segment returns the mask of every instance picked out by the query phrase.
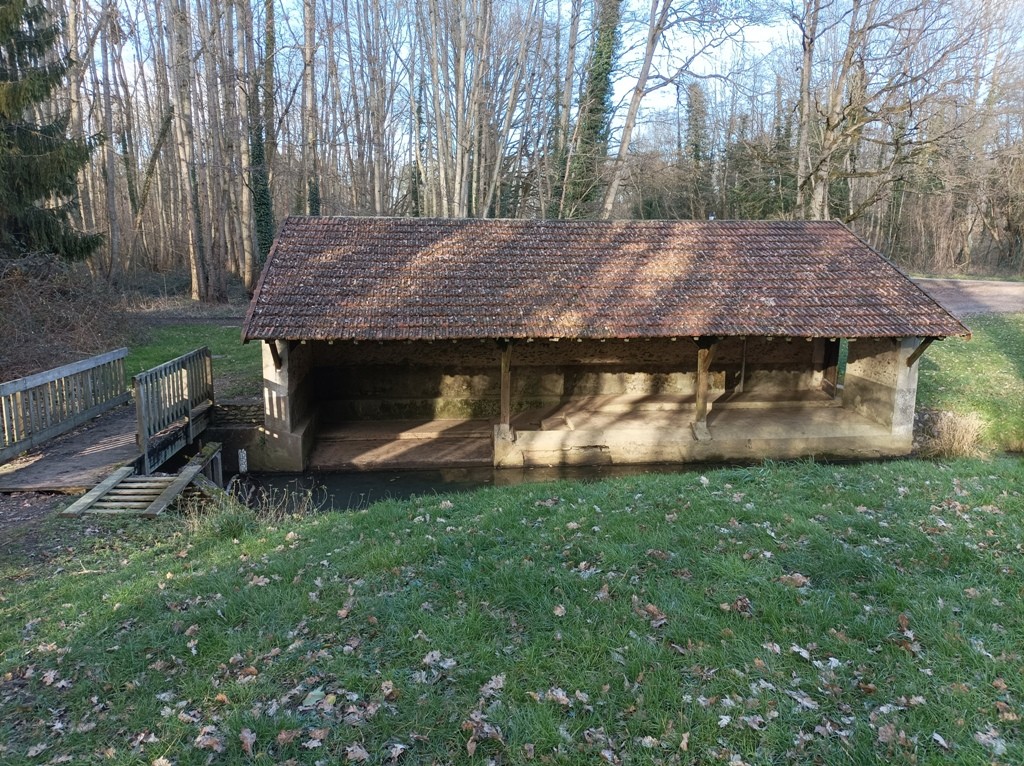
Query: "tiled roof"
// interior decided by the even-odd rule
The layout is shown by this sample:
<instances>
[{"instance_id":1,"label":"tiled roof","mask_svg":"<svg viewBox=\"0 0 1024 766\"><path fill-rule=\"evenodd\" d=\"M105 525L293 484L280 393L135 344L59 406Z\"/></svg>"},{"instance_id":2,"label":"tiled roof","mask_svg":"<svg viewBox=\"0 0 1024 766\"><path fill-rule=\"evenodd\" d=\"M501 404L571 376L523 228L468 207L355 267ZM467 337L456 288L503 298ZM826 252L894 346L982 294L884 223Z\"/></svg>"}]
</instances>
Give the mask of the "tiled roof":
<instances>
[{"instance_id":1,"label":"tiled roof","mask_svg":"<svg viewBox=\"0 0 1024 766\"><path fill-rule=\"evenodd\" d=\"M788 221L595 221L290 217L282 225L252 301L243 330L243 339L372 340L422 340L547 337L582 338L760 335L804 337L880 337L968 335L969 331L903 274L839 223Z\"/></svg>"}]
</instances>

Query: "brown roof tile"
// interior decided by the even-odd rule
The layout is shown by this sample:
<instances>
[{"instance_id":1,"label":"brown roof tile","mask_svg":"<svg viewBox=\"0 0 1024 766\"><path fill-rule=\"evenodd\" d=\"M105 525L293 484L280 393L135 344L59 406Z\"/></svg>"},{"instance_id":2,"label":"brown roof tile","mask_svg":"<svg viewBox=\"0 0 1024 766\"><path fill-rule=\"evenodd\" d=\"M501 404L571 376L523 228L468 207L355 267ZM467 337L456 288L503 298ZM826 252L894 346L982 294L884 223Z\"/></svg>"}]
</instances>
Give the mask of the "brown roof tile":
<instances>
[{"instance_id":1,"label":"brown roof tile","mask_svg":"<svg viewBox=\"0 0 1024 766\"><path fill-rule=\"evenodd\" d=\"M292 217L284 221L261 277L242 331L244 339L422 340L537 337L616 338L716 335L770 335L804 337L880 337L968 335L967 329L874 250L837 222L477 220L473 219L316 218Z\"/></svg>"}]
</instances>

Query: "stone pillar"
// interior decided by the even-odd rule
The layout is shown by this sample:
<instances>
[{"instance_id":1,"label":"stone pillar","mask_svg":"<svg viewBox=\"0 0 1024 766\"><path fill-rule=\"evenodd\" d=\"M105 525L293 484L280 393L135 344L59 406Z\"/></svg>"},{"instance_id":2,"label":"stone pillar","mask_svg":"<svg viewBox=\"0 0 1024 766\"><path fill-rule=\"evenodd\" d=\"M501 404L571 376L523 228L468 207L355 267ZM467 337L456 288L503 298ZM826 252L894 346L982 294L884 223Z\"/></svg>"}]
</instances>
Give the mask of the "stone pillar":
<instances>
[{"instance_id":1,"label":"stone pillar","mask_svg":"<svg viewBox=\"0 0 1024 766\"><path fill-rule=\"evenodd\" d=\"M312 347L291 341L270 341L264 343L262 357L264 384L264 448L250 460L261 470L282 471L301 471L305 469L306 461L312 444L314 408L308 388L308 374L312 366ZM276 358L270 344L274 344Z\"/></svg>"},{"instance_id":2,"label":"stone pillar","mask_svg":"<svg viewBox=\"0 0 1024 766\"><path fill-rule=\"evenodd\" d=\"M843 405L890 429L895 448L910 451L912 443L918 373L918 365L908 366L907 361L920 342L918 337L897 339L861 339L850 342L847 365L844 380Z\"/></svg>"},{"instance_id":3,"label":"stone pillar","mask_svg":"<svg viewBox=\"0 0 1024 766\"><path fill-rule=\"evenodd\" d=\"M907 365L908 360L921 342L920 338L912 337L900 339L896 352L898 361L897 370L896 391L893 406L893 413L891 425L893 436L906 441L908 448L912 446L915 416L919 366L919 359L911 366Z\"/></svg>"}]
</instances>

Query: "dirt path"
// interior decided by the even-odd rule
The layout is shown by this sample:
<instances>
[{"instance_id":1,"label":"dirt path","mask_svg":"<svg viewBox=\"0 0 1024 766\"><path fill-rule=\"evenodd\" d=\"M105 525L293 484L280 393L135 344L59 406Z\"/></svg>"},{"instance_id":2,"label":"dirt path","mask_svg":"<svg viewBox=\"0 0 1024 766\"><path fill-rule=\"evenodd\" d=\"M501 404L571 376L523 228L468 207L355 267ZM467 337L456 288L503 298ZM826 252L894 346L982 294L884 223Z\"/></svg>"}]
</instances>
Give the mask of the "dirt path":
<instances>
[{"instance_id":1,"label":"dirt path","mask_svg":"<svg viewBox=\"0 0 1024 766\"><path fill-rule=\"evenodd\" d=\"M921 279L913 280L918 285L949 311L958 317L976 314L1005 313L1024 313L1024 282L941 279Z\"/></svg>"},{"instance_id":2,"label":"dirt path","mask_svg":"<svg viewBox=\"0 0 1024 766\"><path fill-rule=\"evenodd\" d=\"M77 539L81 525L66 525L66 534L54 535L43 530L52 514L67 501L67 496L35 493L20 493L8 494L0 493L0 571L15 566L25 566L48 557L63 547L66 541Z\"/></svg>"}]
</instances>

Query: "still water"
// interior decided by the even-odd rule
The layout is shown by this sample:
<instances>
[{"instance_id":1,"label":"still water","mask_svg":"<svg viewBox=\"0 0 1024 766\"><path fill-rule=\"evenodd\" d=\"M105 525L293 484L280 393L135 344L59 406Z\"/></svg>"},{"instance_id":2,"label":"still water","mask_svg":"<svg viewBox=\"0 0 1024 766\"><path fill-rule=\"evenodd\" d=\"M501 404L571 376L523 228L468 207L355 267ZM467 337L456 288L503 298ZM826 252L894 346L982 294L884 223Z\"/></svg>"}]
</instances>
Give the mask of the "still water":
<instances>
[{"instance_id":1,"label":"still water","mask_svg":"<svg viewBox=\"0 0 1024 766\"><path fill-rule=\"evenodd\" d=\"M416 496L468 491L491 486L506 486L566 479L576 481L597 481L611 477L645 474L684 473L708 470L716 466L703 465L669 465L546 467L515 469L496 469L488 467L433 470L290 474L250 474L241 485L246 492L263 490L277 496L288 492L294 496L309 497L316 506L339 510L364 508L378 501L390 499L404 500Z\"/></svg>"}]
</instances>

